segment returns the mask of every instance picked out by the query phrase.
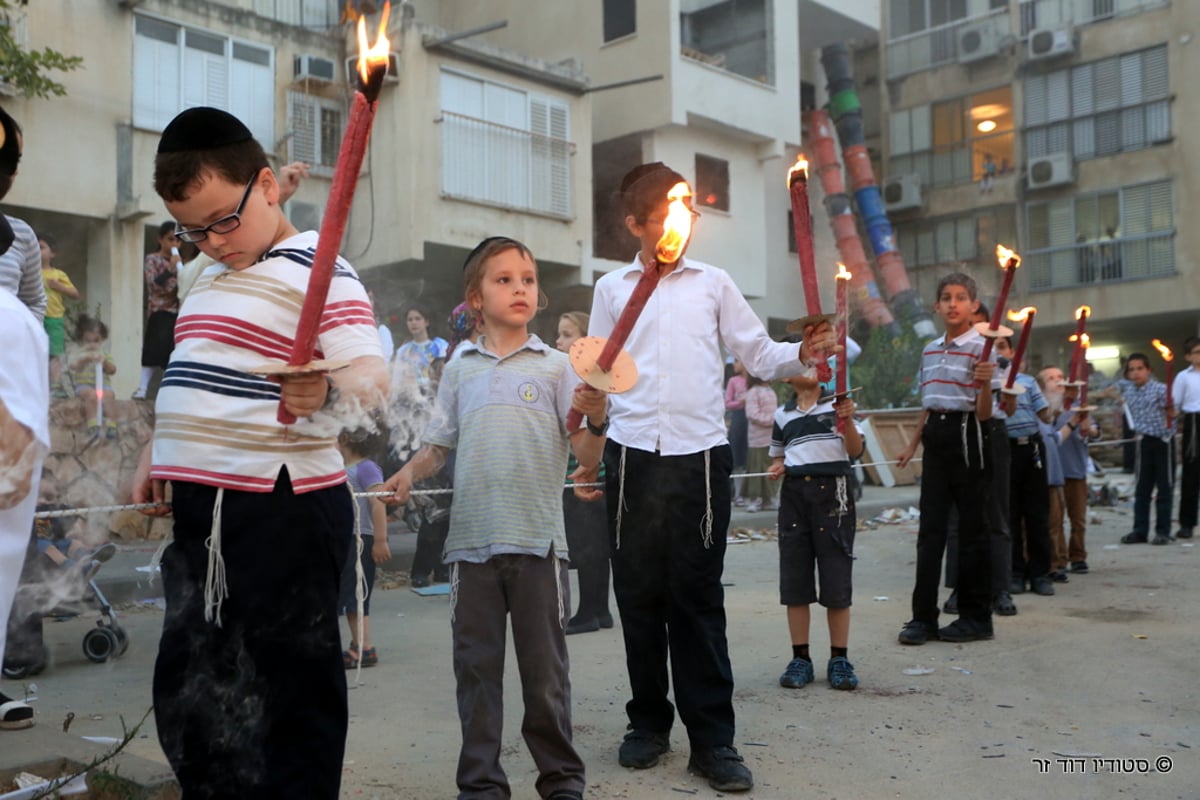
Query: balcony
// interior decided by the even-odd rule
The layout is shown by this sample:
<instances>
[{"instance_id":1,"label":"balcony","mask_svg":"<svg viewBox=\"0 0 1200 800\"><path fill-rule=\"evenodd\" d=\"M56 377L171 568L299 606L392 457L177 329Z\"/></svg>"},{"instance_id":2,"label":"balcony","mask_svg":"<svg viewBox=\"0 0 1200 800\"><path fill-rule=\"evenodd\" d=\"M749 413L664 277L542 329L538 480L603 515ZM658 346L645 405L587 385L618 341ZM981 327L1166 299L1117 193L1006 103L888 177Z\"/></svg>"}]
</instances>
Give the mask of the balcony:
<instances>
[{"instance_id":1,"label":"balcony","mask_svg":"<svg viewBox=\"0 0 1200 800\"><path fill-rule=\"evenodd\" d=\"M1023 38L1035 29L1054 28L1070 25L1079 25L1105 20L1117 16L1135 13L1155 7L1168 5L1168 0L1022 0L1019 7L1020 21L1020 34Z\"/></svg>"},{"instance_id":2,"label":"balcony","mask_svg":"<svg viewBox=\"0 0 1200 800\"><path fill-rule=\"evenodd\" d=\"M1141 279L1166 277L1176 274L1174 230L1093 242L1085 242L1033 251L1025 254L1025 266L1029 271L1030 289L1037 291L1102 284Z\"/></svg>"},{"instance_id":3,"label":"balcony","mask_svg":"<svg viewBox=\"0 0 1200 800\"><path fill-rule=\"evenodd\" d=\"M955 63L960 59L958 39L960 31L967 27L990 23L996 29L998 39L1008 33L1008 12L1004 9L957 21L952 23L887 40L888 78L892 79L946 64Z\"/></svg>"},{"instance_id":4,"label":"balcony","mask_svg":"<svg viewBox=\"0 0 1200 800\"><path fill-rule=\"evenodd\" d=\"M442 149L442 193L446 197L563 219L573 218L570 159L576 149L573 142L443 110L440 118Z\"/></svg>"}]
</instances>

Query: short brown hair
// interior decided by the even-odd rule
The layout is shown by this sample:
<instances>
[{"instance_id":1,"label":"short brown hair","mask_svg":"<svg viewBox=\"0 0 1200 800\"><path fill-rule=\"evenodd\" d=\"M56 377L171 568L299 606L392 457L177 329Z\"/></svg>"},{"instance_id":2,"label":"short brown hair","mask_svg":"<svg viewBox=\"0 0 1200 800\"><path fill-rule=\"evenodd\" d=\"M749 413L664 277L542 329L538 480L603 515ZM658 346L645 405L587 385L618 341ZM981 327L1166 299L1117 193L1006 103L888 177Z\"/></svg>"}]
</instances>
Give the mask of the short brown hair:
<instances>
[{"instance_id":1,"label":"short brown hair","mask_svg":"<svg viewBox=\"0 0 1200 800\"><path fill-rule=\"evenodd\" d=\"M155 158L154 188L162 199L169 202L178 202L186 199L190 191L205 173L211 173L233 184L244 185L254 178L264 167L270 166L262 146L256 140L251 139L210 149L161 152Z\"/></svg>"},{"instance_id":2,"label":"short brown hair","mask_svg":"<svg viewBox=\"0 0 1200 800\"><path fill-rule=\"evenodd\" d=\"M628 172L622 180L621 187L622 206L626 216L632 216L641 225L654 210L667 202L667 195L672 187L681 182L686 182L682 175L671 169L661 162L654 162L636 167Z\"/></svg>"},{"instance_id":3,"label":"short brown hair","mask_svg":"<svg viewBox=\"0 0 1200 800\"><path fill-rule=\"evenodd\" d=\"M486 264L492 257L511 249L515 249L534 263L536 270L536 261L530 249L518 240L502 236L494 236L482 240L469 254L464 264L464 299L469 302L472 294L481 293L482 280ZM539 280L538 303L538 311L548 307L548 297L543 293Z\"/></svg>"}]
</instances>

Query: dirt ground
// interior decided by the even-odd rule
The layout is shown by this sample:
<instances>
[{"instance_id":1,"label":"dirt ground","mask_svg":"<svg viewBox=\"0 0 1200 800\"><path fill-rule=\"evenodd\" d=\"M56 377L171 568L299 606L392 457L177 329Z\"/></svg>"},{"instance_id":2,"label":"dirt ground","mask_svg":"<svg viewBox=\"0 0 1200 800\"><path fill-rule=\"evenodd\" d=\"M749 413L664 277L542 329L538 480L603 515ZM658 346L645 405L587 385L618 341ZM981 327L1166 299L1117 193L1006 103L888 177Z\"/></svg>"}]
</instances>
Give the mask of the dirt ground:
<instances>
[{"instance_id":1,"label":"dirt ground","mask_svg":"<svg viewBox=\"0 0 1200 800\"><path fill-rule=\"evenodd\" d=\"M850 655L862 682L855 692L832 692L822 677L828 642L822 613L814 613L813 647L819 680L802 690L783 690L776 681L791 653L777 591L777 547L772 539L730 545L726 569L729 634L736 684L737 744L757 782L746 798L910 798L938 795L968 798L1200 798L1200 691L1197 687L1199 569L1193 546L1115 546L1131 522L1126 510L1103 509L1089 532L1091 574L1073 577L1054 597L1018 596L1019 616L997 619L995 641L957 645L935 642L916 648L897 645L896 634L908 617L914 569L915 523L881 526L858 534ZM452 798L459 737L450 658L448 600L397 589L376 594L372 618L381 661L350 692L351 720L343 786L344 798ZM588 766L588 797L646 799L717 795L703 780L687 775L687 737L679 724L672 735L673 752L655 769L631 772L616 764L616 749L624 732L627 691L623 645L617 629L570 637L576 742ZM35 681L40 725L59 726L69 710L75 712L72 734L118 737L121 717L134 721L145 712L161 612L143 604L125 616L133 646L123 658L100 666L85 662L78 646L88 618L47 625L56 663ZM507 709L504 761L517 798L535 798L535 771L520 736L521 700L513 658L505 678ZM130 747L135 754L162 761L153 730L146 730ZM22 685L6 680L3 691L20 696Z\"/></svg>"}]
</instances>

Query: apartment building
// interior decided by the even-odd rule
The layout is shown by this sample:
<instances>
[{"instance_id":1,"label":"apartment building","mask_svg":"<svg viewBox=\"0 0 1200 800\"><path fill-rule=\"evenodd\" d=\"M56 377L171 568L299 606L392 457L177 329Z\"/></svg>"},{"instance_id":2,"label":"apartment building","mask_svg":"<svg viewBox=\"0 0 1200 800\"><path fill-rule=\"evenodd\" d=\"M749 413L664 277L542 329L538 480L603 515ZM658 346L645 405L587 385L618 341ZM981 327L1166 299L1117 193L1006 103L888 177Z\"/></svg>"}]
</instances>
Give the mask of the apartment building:
<instances>
[{"instance_id":1,"label":"apartment building","mask_svg":"<svg viewBox=\"0 0 1200 800\"><path fill-rule=\"evenodd\" d=\"M1118 367L1117 354L1150 350L1151 338L1161 338L1179 349L1185 337L1199 332L1194 300L1200 281L1196 258L1200 234L1184 223L1200 186L1184 165L1187 153L1198 144L1192 131L1200 109L1200 96L1184 87L1199 63L1193 36L1200 23L1200 5L1158 0L889 0L884 4L881 66L883 70L885 197L914 285L929 298L939 276L964 264L979 280L985 302L993 301L1001 275L993 255L996 243L1015 244L1025 258L1008 305L1039 308L1031 348L1032 365L1065 360L1076 306L1091 305L1092 362L1110 376Z\"/></svg>"},{"instance_id":2,"label":"apartment building","mask_svg":"<svg viewBox=\"0 0 1200 800\"><path fill-rule=\"evenodd\" d=\"M153 158L161 130L182 108L204 104L225 108L244 120L278 165L305 160L313 170L286 210L301 229L320 226L352 92L347 63L356 48L335 0L121 0L89 3L47 0L9 11L7 22L29 48L48 47L83 57L85 68L61 77L68 94L58 99L27 99L9 92L0 102L22 123L26 136L21 172L4 210L59 238L61 264L84 293L86 308L109 322L120 395L134 389L140 360L143 290L141 265L159 222L169 218L152 188ZM382 92L372 137L343 246L386 314L398 316L406 302L422 302L438 320L461 300L461 264L466 254L482 237L500 232L535 242L547 287L580 285L583 243L591 239L590 110L586 76L572 64L552 64L478 41L459 40L397 7L388 30L395 67Z\"/></svg>"}]
</instances>

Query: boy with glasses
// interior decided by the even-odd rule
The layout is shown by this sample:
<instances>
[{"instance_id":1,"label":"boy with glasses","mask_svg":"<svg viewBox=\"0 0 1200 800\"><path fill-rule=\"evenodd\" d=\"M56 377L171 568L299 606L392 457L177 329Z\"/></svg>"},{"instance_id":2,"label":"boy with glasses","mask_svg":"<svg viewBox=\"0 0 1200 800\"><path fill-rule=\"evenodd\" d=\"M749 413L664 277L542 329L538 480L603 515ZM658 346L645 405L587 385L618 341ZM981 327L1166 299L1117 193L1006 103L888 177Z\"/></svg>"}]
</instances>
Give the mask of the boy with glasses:
<instances>
[{"instance_id":1,"label":"boy with glasses","mask_svg":"<svg viewBox=\"0 0 1200 800\"><path fill-rule=\"evenodd\" d=\"M316 232L297 232L280 209L280 187L261 147L241 122L217 108L192 108L181 113L164 130L155 164L155 188L178 223L176 234L219 263L205 270L181 306L174 349L156 400L156 431L134 478L134 501L160 504L145 513L174 516L174 540L162 557L167 608L152 688L160 741L187 797L338 797L348 717L345 679L337 616L339 581L354 529L353 503L335 438L338 426L312 416L336 408L338 396L369 410L384 407L389 379L367 293L351 267L339 259L325 305L317 347L321 358L350 365L330 375L317 372L266 379L251 372L266 362L285 361L290 354L317 244ZM275 419L280 401L299 421L284 427ZM172 484L171 509L164 506L166 481Z\"/></svg>"}]
</instances>

